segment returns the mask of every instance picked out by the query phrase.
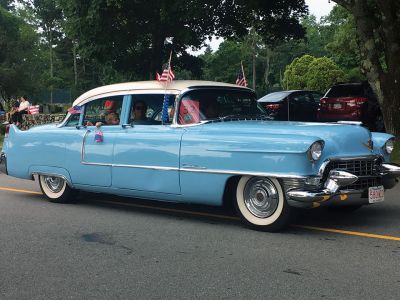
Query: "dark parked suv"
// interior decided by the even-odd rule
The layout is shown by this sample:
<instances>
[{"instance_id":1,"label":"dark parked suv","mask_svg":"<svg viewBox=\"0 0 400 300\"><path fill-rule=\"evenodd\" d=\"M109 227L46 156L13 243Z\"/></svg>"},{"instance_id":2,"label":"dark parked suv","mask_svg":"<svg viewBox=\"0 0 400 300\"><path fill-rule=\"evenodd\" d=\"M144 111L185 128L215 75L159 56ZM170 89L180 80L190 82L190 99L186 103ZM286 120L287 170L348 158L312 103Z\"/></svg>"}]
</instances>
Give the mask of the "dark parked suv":
<instances>
[{"instance_id":1,"label":"dark parked suv","mask_svg":"<svg viewBox=\"0 0 400 300\"><path fill-rule=\"evenodd\" d=\"M259 99L258 101L274 120L307 121L316 121L316 117L319 101L322 96L319 92L302 90L291 90L289 91L283 91L270 93Z\"/></svg>"},{"instance_id":2,"label":"dark parked suv","mask_svg":"<svg viewBox=\"0 0 400 300\"><path fill-rule=\"evenodd\" d=\"M374 131L384 131L384 125L382 116L378 102L372 90L367 82L359 82L357 83L347 83L337 84L331 87L326 93L322 99L321 97L317 115L317 120L322 122L331 121L357 121L361 122L371 130Z\"/></svg>"}]
</instances>

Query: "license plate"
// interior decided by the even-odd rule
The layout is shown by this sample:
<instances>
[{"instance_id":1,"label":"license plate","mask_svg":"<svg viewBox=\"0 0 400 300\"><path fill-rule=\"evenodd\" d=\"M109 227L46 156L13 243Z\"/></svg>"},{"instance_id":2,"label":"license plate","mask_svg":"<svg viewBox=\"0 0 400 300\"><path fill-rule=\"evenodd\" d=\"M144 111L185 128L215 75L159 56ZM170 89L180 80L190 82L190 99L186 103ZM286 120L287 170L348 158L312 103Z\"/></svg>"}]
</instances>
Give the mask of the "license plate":
<instances>
[{"instance_id":1,"label":"license plate","mask_svg":"<svg viewBox=\"0 0 400 300\"><path fill-rule=\"evenodd\" d=\"M369 187L369 193L368 197L369 199L369 203L376 203L384 201L384 190L383 186L379 186L375 187Z\"/></svg>"},{"instance_id":2,"label":"license plate","mask_svg":"<svg viewBox=\"0 0 400 300\"><path fill-rule=\"evenodd\" d=\"M335 103L334 105L333 103L333 108L336 109L341 109L342 107L343 106L339 103Z\"/></svg>"}]
</instances>

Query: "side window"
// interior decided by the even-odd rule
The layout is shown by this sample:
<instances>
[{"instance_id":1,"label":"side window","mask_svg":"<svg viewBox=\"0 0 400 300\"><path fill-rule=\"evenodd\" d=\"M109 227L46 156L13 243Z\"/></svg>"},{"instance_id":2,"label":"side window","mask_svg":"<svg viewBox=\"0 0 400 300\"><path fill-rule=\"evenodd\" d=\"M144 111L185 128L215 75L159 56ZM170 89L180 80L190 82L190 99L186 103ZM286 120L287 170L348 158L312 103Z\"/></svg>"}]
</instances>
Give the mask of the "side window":
<instances>
[{"instance_id":1,"label":"side window","mask_svg":"<svg viewBox=\"0 0 400 300\"><path fill-rule=\"evenodd\" d=\"M318 104L319 104L321 97L322 99L322 94L316 93L312 93L312 97L313 97L315 103Z\"/></svg>"},{"instance_id":2,"label":"side window","mask_svg":"<svg viewBox=\"0 0 400 300\"><path fill-rule=\"evenodd\" d=\"M123 100L123 95L120 96L106 97L94 100L86 104L85 108L84 125L92 126L96 124L97 122L101 122L103 126L107 126L116 125L120 124L120 117Z\"/></svg>"},{"instance_id":3,"label":"side window","mask_svg":"<svg viewBox=\"0 0 400 300\"><path fill-rule=\"evenodd\" d=\"M309 94L299 93L297 94L295 94L291 99L291 100L293 103L294 104L302 104L302 105L311 103L312 101L312 100Z\"/></svg>"},{"instance_id":4,"label":"side window","mask_svg":"<svg viewBox=\"0 0 400 300\"><path fill-rule=\"evenodd\" d=\"M172 122L174 111L175 99L175 95L153 94L133 94L132 97L132 102L130 112L130 122L142 125L161 125L163 118L163 104L168 105L167 114L164 118L164 123L168 123Z\"/></svg>"},{"instance_id":5,"label":"side window","mask_svg":"<svg viewBox=\"0 0 400 300\"><path fill-rule=\"evenodd\" d=\"M80 118L81 114L79 113L74 113L76 114L72 114L69 118L66 124L64 125L67 127L74 127L78 125L79 123Z\"/></svg>"}]
</instances>

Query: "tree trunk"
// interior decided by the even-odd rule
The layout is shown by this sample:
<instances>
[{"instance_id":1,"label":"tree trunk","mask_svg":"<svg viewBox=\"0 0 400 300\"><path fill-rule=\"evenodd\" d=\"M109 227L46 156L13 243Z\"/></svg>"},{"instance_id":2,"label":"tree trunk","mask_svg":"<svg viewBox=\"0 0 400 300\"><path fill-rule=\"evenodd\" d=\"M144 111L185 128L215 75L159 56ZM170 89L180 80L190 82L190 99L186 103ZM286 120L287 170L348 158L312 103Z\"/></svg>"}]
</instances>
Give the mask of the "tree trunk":
<instances>
[{"instance_id":1,"label":"tree trunk","mask_svg":"<svg viewBox=\"0 0 400 300\"><path fill-rule=\"evenodd\" d=\"M49 47L50 65L50 77L51 81L50 90L50 103L53 103L53 78L54 74L53 57L53 50L52 35L52 31L50 28L49 35Z\"/></svg>"},{"instance_id":2,"label":"tree trunk","mask_svg":"<svg viewBox=\"0 0 400 300\"><path fill-rule=\"evenodd\" d=\"M356 22L356 28L359 46L362 60L361 67L378 99L383 116L387 132L391 133L395 135L400 135L400 63L400 5L397 0L377 0L366 2L363 0L333 0L344 7L352 13Z\"/></svg>"},{"instance_id":3,"label":"tree trunk","mask_svg":"<svg viewBox=\"0 0 400 300\"><path fill-rule=\"evenodd\" d=\"M270 68L271 62L270 64L271 58L271 52L268 46L266 49L267 53L266 58L266 63L264 77L264 81L267 87L268 89L270 84L269 80Z\"/></svg>"},{"instance_id":4,"label":"tree trunk","mask_svg":"<svg viewBox=\"0 0 400 300\"><path fill-rule=\"evenodd\" d=\"M78 80L77 63L77 58L76 60L77 55L76 51L77 47L77 45L75 41L73 41L73 60L74 76L74 83L75 89L77 88Z\"/></svg>"}]
</instances>

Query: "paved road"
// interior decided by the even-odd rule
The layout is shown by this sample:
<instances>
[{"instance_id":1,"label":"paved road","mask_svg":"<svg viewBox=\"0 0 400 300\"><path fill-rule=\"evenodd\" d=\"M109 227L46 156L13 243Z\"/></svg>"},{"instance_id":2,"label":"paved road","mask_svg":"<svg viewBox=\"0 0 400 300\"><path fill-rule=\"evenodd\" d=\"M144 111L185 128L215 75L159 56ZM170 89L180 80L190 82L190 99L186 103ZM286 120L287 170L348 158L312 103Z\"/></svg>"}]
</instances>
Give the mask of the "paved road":
<instances>
[{"instance_id":1,"label":"paved road","mask_svg":"<svg viewBox=\"0 0 400 300\"><path fill-rule=\"evenodd\" d=\"M346 214L324 210L307 211L301 215L297 223L314 227L345 230L346 234L292 227L282 233L267 233L254 231L243 227L233 216L231 212L200 207L153 204L141 201L94 194L82 194L77 203L64 205L47 203L41 195L0 189L0 299L199 299L236 298L259 299L400 299L400 240L390 240L388 236L400 238L400 187L386 193L386 202L363 208L351 214ZM12 188L39 191L36 182L17 180L0 174L0 188ZM357 232L377 234L376 238L357 236ZM210 217L205 214L222 214L222 217Z\"/></svg>"}]
</instances>

